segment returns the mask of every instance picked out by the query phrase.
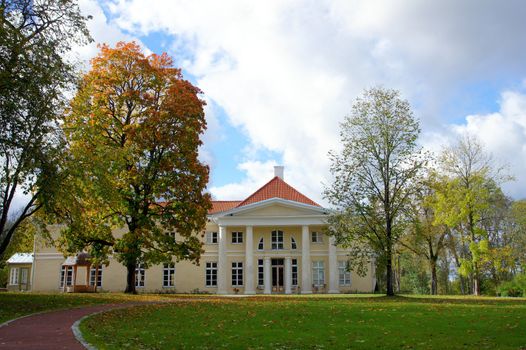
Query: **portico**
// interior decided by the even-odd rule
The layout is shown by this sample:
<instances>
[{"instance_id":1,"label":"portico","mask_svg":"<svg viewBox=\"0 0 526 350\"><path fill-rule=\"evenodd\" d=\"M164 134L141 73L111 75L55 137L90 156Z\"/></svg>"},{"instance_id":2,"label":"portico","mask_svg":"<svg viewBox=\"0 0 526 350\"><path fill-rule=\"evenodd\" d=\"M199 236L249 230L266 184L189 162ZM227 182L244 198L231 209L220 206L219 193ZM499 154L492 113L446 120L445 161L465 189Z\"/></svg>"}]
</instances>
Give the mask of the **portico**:
<instances>
[{"instance_id":1,"label":"portico","mask_svg":"<svg viewBox=\"0 0 526 350\"><path fill-rule=\"evenodd\" d=\"M279 198L273 198L222 213L213 219L219 227L218 242L218 294L230 294L234 287L247 295L261 293L265 294L282 293L287 294L296 293L309 294L315 292L338 293L338 276L337 251L332 240L322 234L326 213L325 209L306 204L289 201ZM243 285L231 285L230 277L232 264L237 268L243 267ZM319 278L314 282L312 276L312 260L319 261ZM313 236L320 237L320 241L312 242ZM276 215L279 211L283 215Z\"/></svg>"}]
</instances>

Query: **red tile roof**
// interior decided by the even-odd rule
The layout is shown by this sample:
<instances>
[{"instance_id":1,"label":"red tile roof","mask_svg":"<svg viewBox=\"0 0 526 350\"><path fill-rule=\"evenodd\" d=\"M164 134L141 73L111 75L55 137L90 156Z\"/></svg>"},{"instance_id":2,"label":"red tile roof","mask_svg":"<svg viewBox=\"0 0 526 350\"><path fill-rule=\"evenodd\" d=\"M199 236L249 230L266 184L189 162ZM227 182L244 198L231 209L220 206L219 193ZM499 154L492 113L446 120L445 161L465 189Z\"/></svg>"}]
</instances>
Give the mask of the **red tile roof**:
<instances>
[{"instance_id":1,"label":"red tile roof","mask_svg":"<svg viewBox=\"0 0 526 350\"><path fill-rule=\"evenodd\" d=\"M211 214L226 211L231 209L237 206L242 201L212 201L212 207L209 211L209 214Z\"/></svg>"},{"instance_id":2,"label":"red tile roof","mask_svg":"<svg viewBox=\"0 0 526 350\"><path fill-rule=\"evenodd\" d=\"M250 204L273 198L279 198L301 203L320 207L320 205L310 199L292 187L279 177L276 176L243 201L212 201L212 208L209 212L209 214L217 213L244 206Z\"/></svg>"},{"instance_id":3,"label":"red tile roof","mask_svg":"<svg viewBox=\"0 0 526 350\"><path fill-rule=\"evenodd\" d=\"M310 199L292 187L279 177L275 175L275 177L239 204L237 207L242 207L242 206L254 203L273 198L279 198L319 207L320 205Z\"/></svg>"}]
</instances>

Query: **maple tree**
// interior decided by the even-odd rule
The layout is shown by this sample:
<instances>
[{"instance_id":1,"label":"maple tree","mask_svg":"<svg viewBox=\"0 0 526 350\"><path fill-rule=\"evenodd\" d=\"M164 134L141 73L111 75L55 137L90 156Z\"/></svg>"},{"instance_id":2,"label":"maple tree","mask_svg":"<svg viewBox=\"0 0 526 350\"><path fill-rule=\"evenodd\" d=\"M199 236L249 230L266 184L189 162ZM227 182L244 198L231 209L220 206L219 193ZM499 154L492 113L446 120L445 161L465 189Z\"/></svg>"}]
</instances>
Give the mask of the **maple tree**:
<instances>
[{"instance_id":1,"label":"maple tree","mask_svg":"<svg viewBox=\"0 0 526 350\"><path fill-rule=\"evenodd\" d=\"M200 90L182 77L181 70L173 67L173 60L167 55L145 55L138 44L119 42L114 49L102 44L99 54L91 61L92 69L84 76L65 119L64 129L69 146L69 155L64 167L67 177L54 210L60 221L66 224L57 242L65 253L88 251L94 261L105 262L110 253L127 268L126 292L135 294L135 271L138 263L153 264L183 259L197 262L203 249L197 236L205 227L211 197L205 192L209 170L198 158L198 148L202 143L199 136L207 129Z\"/></svg>"}]
</instances>

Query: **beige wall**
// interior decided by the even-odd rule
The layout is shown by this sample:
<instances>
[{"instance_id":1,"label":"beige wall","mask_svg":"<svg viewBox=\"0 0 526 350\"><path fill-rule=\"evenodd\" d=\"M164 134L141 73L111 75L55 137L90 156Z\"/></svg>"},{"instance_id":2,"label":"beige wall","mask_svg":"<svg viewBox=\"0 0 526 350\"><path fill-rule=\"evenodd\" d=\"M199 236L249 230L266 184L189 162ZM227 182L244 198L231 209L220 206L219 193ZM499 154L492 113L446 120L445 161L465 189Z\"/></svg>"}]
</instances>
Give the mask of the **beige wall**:
<instances>
[{"instance_id":1,"label":"beige wall","mask_svg":"<svg viewBox=\"0 0 526 350\"><path fill-rule=\"evenodd\" d=\"M302 283L302 226L281 226L253 226L253 268L254 284L257 288L258 274L258 259L262 259L266 256L280 258L290 257L298 261L298 291L303 288ZM175 291L184 293L198 290L213 293L217 292L217 287L205 287L205 271L206 261L218 262L218 244L209 244L203 244L205 252L202 256L199 265L185 261L175 262L175 288L163 288L163 272L162 265L149 266L146 270L145 277L145 286L137 289L141 292ZM38 291L59 291L61 265L65 259L54 247L45 244L40 238L35 243L35 254L33 290ZM246 226L226 226L227 237L226 251L227 259L227 265L226 284L228 293L234 293L234 288L238 288L240 293L244 293L244 287L231 287L231 262L240 261L246 269L245 262ZM109 291L124 291L126 283L126 270L124 266L114 259L110 257L110 264L103 268L102 290ZM324 261L326 289L319 292L327 291L329 287L329 262L328 258L329 238L324 235L322 243L310 243L311 261ZM340 292L372 292L374 276L370 271L366 277L360 277L353 272L350 286L340 287ZM292 210L283 206L276 205L249 212L250 216L275 216L289 214L297 214L302 211ZM274 229L284 231L284 250L271 250L271 233ZM205 231L199 234L201 241L205 243L206 237L206 232L219 232L219 226L210 220L206 226ZM86 271L85 267L79 267L76 278L77 283L83 285L86 279ZM234 231L243 232L243 244L232 244L232 235ZM313 231L322 232L323 226L309 226L309 241ZM58 236L61 226L51 226L50 230L54 238ZM346 254L345 250L338 249L338 260L346 260ZM257 250L260 238L264 238L264 250ZM295 239L298 249L291 249L291 236ZM121 236L126 230L117 230L116 235ZM255 288L257 293L263 293L262 289ZM247 271L243 273L245 284Z\"/></svg>"}]
</instances>

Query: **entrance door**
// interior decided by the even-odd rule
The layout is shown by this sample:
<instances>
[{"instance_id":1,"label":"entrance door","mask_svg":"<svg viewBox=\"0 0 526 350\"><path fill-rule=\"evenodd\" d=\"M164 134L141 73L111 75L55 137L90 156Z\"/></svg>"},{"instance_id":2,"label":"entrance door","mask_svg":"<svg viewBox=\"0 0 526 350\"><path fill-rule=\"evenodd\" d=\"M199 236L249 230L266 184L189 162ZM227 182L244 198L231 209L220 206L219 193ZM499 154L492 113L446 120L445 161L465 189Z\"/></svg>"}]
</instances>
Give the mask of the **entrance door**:
<instances>
[{"instance_id":1,"label":"entrance door","mask_svg":"<svg viewBox=\"0 0 526 350\"><path fill-rule=\"evenodd\" d=\"M25 268L21 268L20 271L20 282L19 284L20 290L24 290L22 291L28 290L29 274L29 269Z\"/></svg>"},{"instance_id":2,"label":"entrance door","mask_svg":"<svg viewBox=\"0 0 526 350\"><path fill-rule=\"evenodd\" d=\"M284 291L284 259L272 259L271 263L272 267L272 292L274 292L279 293Z\"/></svg>"}]
</instances>

